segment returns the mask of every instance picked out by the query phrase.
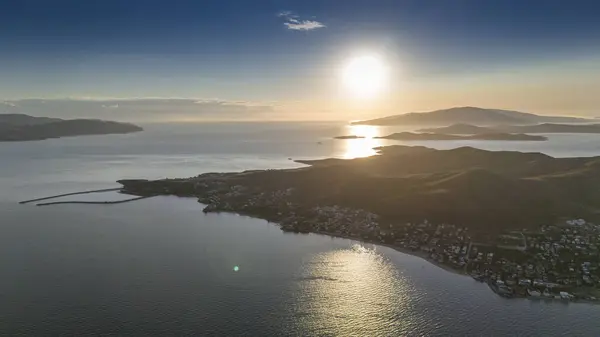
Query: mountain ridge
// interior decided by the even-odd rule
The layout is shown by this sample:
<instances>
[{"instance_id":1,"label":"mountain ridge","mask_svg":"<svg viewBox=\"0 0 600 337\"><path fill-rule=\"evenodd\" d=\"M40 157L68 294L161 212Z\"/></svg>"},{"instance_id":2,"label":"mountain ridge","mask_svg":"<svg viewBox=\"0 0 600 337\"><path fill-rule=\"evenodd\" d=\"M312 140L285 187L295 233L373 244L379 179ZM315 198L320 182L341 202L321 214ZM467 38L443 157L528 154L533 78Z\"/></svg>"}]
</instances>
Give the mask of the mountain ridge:
<instances>
[{"instance_id":1,"label":"mountain ridge","mask_svg":"<svg viewBox=\"0 0 600 337\"><path fill-rule=\"evenodd\" d=\"M447 125L459 123L478 125L520 125L542 123L546 122L567 123L580 123L588 121L587 119L575 117L561 116L546 116L510 110L494 109L490 109L468 106L464 106L426 112L414 112L355 122L351 123L353 125Z\"/></svg>"}]
</instances>

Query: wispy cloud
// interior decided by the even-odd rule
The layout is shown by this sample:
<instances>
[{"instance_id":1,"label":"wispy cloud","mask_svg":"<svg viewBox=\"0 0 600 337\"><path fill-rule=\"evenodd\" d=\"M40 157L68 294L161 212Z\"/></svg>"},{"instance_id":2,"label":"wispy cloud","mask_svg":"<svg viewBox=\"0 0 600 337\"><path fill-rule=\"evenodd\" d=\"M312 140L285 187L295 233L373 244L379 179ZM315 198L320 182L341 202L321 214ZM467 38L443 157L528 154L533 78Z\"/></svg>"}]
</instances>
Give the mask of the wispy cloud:
<instances>
[{"instance_id":1,"label":"wispy cloud","mask_svg":"<svg viewBox=\"0 0 600 337\"><path fill-rule=\"evenodd\" d=\"M324 28L327 27L323 24L317 21L303 20L305 21L297 22L299 23L287 22L283 24L289 28L287 29L296 30L306 30L304 31L312 30L320 28Z\"/></svg>"},{"instance_id":2,"label":"wispy cloud","mask_svg":"<svg viewBox=\"0 0 600 337\"><path fill-rule=\"evenodd\" d=\"M289 11L283 11L277 14L278 17L283 18L284 22L284 26L291 30L308 31L317 29L322 28L326 28L326 25L321 22L314 20L308 20L302 19L297 15Z\"/></svg>"},{"instance_id":3,"label":"wispy cloud","mask_svg":"<svg viewBox=\"0 0 600 337\"><path fill-rule=\"evenodd\" d=\"M294 17L294 14L290 11L282 11L278 13L277 16L280 17L288 18L289 17Z\"/></svg>"}]
</instances>

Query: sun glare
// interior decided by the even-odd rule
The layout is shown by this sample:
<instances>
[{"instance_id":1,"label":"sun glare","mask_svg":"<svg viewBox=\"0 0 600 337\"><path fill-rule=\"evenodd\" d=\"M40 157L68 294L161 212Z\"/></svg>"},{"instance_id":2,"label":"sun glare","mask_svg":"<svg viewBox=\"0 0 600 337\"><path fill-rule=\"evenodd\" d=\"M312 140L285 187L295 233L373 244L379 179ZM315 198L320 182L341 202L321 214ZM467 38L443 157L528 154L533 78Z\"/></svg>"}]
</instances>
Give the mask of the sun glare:
<instances>
[{"instance_id":1,"label":"sun glare","mask_svg":"<svg viewBox=\"0 0 600 337\"><path fill-rule=\"evenodd\" d=\"M356 135L364 138L344 140L343 158L349 159L372 156L376 154L374 148L383 145L380 139L374 138L381 135L378 126L360 125L348 126L348 134Z\"/></svg>"},{"instance_id":2,"label":"sun glare","mask_svg":"<svg viewBox=\"0 0 600 337\"><path fill-rule=\"evenodd\" d=\"M361 56L350 59L343 69L342 74L342 81L344 86L350 93L356 97L365 98L371 98L382 92L385 87L387 79L387 70L385 64L378 57L372 56Z\"/></svg>"}]
</instances>

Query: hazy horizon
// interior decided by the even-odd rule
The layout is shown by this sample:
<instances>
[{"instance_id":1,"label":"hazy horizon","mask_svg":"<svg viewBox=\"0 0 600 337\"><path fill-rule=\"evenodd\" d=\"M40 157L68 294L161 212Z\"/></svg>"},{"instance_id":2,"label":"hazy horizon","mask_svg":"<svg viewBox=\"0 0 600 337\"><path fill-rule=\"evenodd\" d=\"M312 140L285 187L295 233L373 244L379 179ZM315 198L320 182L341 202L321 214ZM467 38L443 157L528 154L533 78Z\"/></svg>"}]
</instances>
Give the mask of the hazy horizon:
<instances>
[{"instance_id":1,"label":"hazy horizon","mask_svg":"<svg viewBox=\"0 0 600 337\"><path fill-rule=\"evenodd\" d=\"M216 100L211 101L183 98L138 98L134 99L89 100L81 99L32 99L0 101L0 114L24 114L36 117L50 117L67 119L82 118L100 119L127 122L147 123L188 122L351 122L361 120L361 118L348 118L344 119L344 115L330 114L329 116L317 113L309 114L288 114L284 111L278 111L277 106L261 105L251 105L245 102L231 102ZM399 111L376 115L372 114L363 114L363 119L379 118L410 113L426 113L434 110L420 111ZM574 117L579 117L591 119L598 118L598 115L580 115L563 113L555 114L547 114L528 111L519 111L538 115ZM454 108L474 107L472 104L463 106L450 106L436 110L442 110ZM494 107L485 107L477 106L477 108L516 111L517 110ZM362 115L353 115L355 117Z\"/></svg>"}]
</instances>

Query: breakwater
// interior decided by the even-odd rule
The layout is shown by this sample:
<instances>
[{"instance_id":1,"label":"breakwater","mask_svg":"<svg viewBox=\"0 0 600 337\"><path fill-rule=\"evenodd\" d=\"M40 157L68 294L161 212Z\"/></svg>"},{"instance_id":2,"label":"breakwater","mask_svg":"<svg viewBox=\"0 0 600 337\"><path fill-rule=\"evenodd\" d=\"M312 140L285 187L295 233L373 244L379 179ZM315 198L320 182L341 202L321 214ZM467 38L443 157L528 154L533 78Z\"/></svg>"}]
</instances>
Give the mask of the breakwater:
<instances>
[{"instance_id":1,"label":"breakwater","mask_svg":"<svg viewBox=\"0 0 600 337\"><path fill-rule=\"evenodd\" d=\"M63 201L53 202L41 203L35 205L37 206L47 206L51 205L68 204L100 204L109 205L130 202L143 199L153 197L151 196L140 196L142 197L137 197L123 200L109 201Z\"/></svg>"},{"instance_id":2,"label":"breakwater","mask_svg":"<svg viewBox=\"0 0 600 337\"><path fill-rule=\"evenodd\" d=\"M78 195L85 194L98 193L114 191L118 191L122 189L123 188L112 188L108 189L104 189L87 191L75 192L57 195L39 198L27 200L19 202L19 204L26 204L41 201L53 199L68 196Z\"/></svg>"}]
</instances>

